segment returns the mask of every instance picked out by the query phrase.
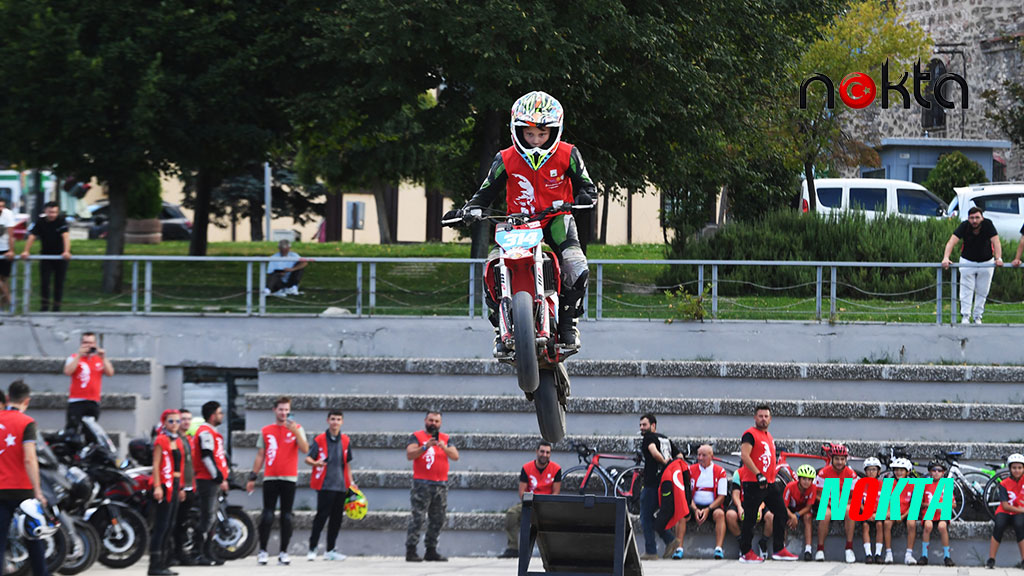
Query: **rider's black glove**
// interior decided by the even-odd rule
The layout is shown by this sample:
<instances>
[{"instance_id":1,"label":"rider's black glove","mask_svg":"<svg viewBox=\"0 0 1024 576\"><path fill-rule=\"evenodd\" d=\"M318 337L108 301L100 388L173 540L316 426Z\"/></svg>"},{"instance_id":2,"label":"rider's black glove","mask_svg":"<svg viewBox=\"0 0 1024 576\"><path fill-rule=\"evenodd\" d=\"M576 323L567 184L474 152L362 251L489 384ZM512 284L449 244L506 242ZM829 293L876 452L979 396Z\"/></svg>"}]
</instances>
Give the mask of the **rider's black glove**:
<instances>
[{"instance_id":1,"label":"rider's black glove","mask_svg":"<svg viewBox=\"0 0 1024 576\"><path fill-rule=\"evenodd\" d=\"M454 209L448 211L444 214L442 218L442 222L448 222L454 220L464 220L464 215L462 209Z\"/></svg>"},{"instance_id":2,"label":"rider's black glove","mask_svg":"<svg viewBox=\"0 0 1024 576\"><path fill-rule=\"evenodd\" d=\"M574 202L575 204L585 206L592 205L594 201L590 195L584 192L582 192L576 196Z\"/></svg>"},{"instance_id":3,"label":"rider's black glove","mask_svg":"<svg viewBox=\"0 0 1024 576\"><path fill-rule=\"evenodd\" d=\"M767 487L767 480L766 478L763 474L759 473L756 477L759 487L763 489Z\"/></svg>"}]
</instances>

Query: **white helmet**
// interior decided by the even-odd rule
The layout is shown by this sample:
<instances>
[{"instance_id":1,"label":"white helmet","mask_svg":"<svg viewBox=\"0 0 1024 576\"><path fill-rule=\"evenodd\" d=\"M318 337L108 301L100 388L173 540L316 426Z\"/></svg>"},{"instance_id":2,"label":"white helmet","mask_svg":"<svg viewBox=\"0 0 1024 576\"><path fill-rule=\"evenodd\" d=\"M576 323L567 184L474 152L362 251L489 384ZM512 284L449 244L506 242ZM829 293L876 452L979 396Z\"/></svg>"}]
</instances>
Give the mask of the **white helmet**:
<instances>
[{"instance_id":1,"label":"white helmet","mask_svg":"<svg viewBox=\"0 0 1024 576\"><path fill-rule=\"evenodd\" d=\"M891 469L902 468L909 472L913 468L911 463L908 459L904 458L896 458L891 461L890 466Z\"/></svg>"},{"instance_id":2,"label":"white helmet","mask_svg":"<svg viewBox=\"0 0 1024 576\"><path fill-rule=\"evenodd\" d=\"M510 126L513 143L517 152L521 155L534 170L538 170L551 156L560 141L563 129L564 110L558 100L543 91L533 91L522 96L512 105ZM533 147L526 142L521 132L527 127L549 128L551 132L547 141L539 146Z\"/></svg>"},{"instance_id":3,"label":"white helmet","mask_svg":"<svg viewBox=\"0 0 1024 576\"><path fill-rule=\"evenodd\" d=\"M863 468L866 470L869 467L875 467L881 470L882 466L880 460L874 457L869 457L864 460Z\"/></svg>"},{"instance_id":4,"label":"white helmet","mask_svg":"<svg viewBox=\"0 0 1024 576\"><path fill-rule=\"evenodd\" d=\"M1024 464L1024 455L1019 453L1015 453L1008 456L1007 461L1008 466L1013 463L1019 463Z\"/></svg>"},{"instance_id":5,"label":"white helmet","mask_svg":"<svg viewBox=\"0 0 1024 576\"><path fill-rule=\"evenodd\" d=\"M33 498L22 501L19 507L22 513L18 519L18 527L19 531L26 539L33 540L37 540L45 538L53 534L58 530L57 526L47 515L41 503L38 499Z\"/></svg>"}]
</instances>

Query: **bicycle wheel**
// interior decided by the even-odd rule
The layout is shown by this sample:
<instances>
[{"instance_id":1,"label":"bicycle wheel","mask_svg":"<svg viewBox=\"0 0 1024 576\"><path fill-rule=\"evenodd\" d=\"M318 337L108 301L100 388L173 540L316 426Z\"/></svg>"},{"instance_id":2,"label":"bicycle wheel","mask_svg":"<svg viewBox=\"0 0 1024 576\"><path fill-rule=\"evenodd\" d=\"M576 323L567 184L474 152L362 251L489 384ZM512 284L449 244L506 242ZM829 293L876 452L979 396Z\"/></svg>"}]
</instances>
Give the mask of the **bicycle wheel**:
<instances>
[{"instance_id":1,"label":"bicycle wheel","mask_svg":"<svg viewBox=\"0 0 1024 576\"><path fill-rule=\"evenodd\" d=\"M988 482L985 486L983 494L985 508L990 520L995 520L995 512L1001 502L1001 481L1009 476L1009 469L1004 469L996 473Z\"/></svg>"},{"instance_id":2,"label":"bicycle wheel","mask_svg":"<svg viewBox=\"0 0 1024 576\"><path fill-rule=\"evenodd\" d=\"M985 509L984 488L992 476L979 472L967 472L963 474L965 483L964 487L965 495L967 502L964 511L966 515L966 520L974 520L979 521L988 519Z\"/></svg>"},{"instance_id":3,"label":"bicycle wheel","mask_svg":"<svg viewBox=\"0 0 1024 576\"><path fill-rule=\"evenodd\" d=\"M572 468L563 473L561 493L575 495L589 495L604 496L608 495L608 488L604 479L594 470L588 475L588 467L580 465Z\"/></svg>"},{"instance_id":4,"label":"bicycle wheel","mask_svg":"<svg viewBox=\"0 0 1024 576\"><path fill-rule=\"evenodd\" d=\"M640 496L643 484L643 466L635 466L621 472L614 485L613 495L617 497L621 497L626 499L627 509L630 514L640 514Z\"/></svg>"},{"instance_id":5,"label":"bicycle wheel","mask_svg":"<svg viewBox=\"0 0 1024 576\"><path fill-rule=\"evenodd\" d=\"M960 480L956 480L953 485L953 493L952 520L959 520L964 513L966 500L964 488L963 484Z\"/></svg>"}]
</instances>

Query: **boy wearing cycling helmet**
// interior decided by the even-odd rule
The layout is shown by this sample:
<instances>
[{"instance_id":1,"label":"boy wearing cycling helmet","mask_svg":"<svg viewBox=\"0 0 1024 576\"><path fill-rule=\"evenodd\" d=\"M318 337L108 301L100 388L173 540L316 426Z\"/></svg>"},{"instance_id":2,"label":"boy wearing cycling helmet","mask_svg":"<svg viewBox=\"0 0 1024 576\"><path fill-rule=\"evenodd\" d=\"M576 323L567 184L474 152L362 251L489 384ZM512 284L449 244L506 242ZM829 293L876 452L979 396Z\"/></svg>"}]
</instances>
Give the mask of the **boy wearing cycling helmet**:
<instances>
[{"instance_id":1,"label":"boy wearing cycling helmet","mask_svg":"<svg viewBox=\"0 0 1024 576\"><path fill-rule=\"evenodd\" d=\"M865 563L870 564L882 564L883 559L882 557L884 526L884 521L878 521L872 522L868 520L862 523L862 528L863 542L865 553ZM881 471L881 463L879 459L874 457L870 457L865 459L863 467L864 471L864 476L868 478L878 478ZM872 553L871 530L872 526L875 531L875 546L874 553ZM862 510L868 500L868 495L866 492L860 504ZM880 484L876 493L880 493L881 488ZM879 498L875 498L876 503Z\"/></svg>"},{"instance_id":2,"label":"boy wearing cycling helmet","mask_svg":"<svg viewBox=\"0 0 1024 576\"><path fill-rule=\"evenodd\" d=\"M818 471L815 483L819 491L823 490L825 479L838 479L842 482L846 479L851 479L855 481L858 477L855 471L847 465L849 453L848 448L842 444L831 444L826 446L826 453L830 459L830 463ZM824 561L825 557L824 552L825 541L829 531L829 524L831 520L831 510L827 508L824 518L819 521L818 532L818 546L815 556L815 561ZM853 541L855 529L855 522L848 513L844 519L844 525L846 541L845 552L845 562L850 563L856 562L856 558L853 549Z\"/></svg>"},{"instance_id":3,"label":"boy wearing cycling helmet","mask_svg":"<svg viewBox=\"0 0 1024 576\"><path fill-rule=\"evenodd\" d=\"M486 178L463 209L446 214L444 220L467 216L472 208L487 208L504 192L508 213L536 214L552 207L556 202L590 205L596 188L588 174L579 151L576 147L562 140L564 112L560 103L546 92L534 91L521 96L512 106L510 126L513 145L501 151L496 155ZM571 213L556 214L542 220L545 240L558 258L562 277L559 297L558 328L559 344L568 348L579 348L579 341L574 320L583 313L582 302L588 282L588 263L580 244L575 221ZM485 285L486 300L491 312L489 318L494 326L498 327L497 304L491 292L497 280L493 278L490 286ZM497 246L489 253L486 271L490 270L499 253ZM495 355L506 352L499 336L495 343Z\"/></svg>"},{"instance_id":4,"label":"boy wearing cycling helmet","mask_svg":"<svg viewBox=\"0 0 1024 576\"><path fill-rule=\"evenodd\" d=\"M804 464L799 467L796 472L797 479L789 482L786 486L784 493L784 502L786 503L788 516L787 528L794 529L802 522L805 542L803 557L804 561L812 561L812 529L813 511L816 507L818 495L818 489L814 484L817 474L812 465Z\"/></svg>"},{"instance_id":5,"label":"boy wearing cycling helmet","mask_svg":"<svg viewBox=\"0 0 1024 576\"><path fill-rule=\"evenodd\" d=\"M928 565L928 551L931 533L933 528L937 528L940 534L943 547L945 565L951 567L955 565L950 556L949 536L948 529L949 522L941 519L937 509L932 518L923 519L922 544L922 551L919 564ZM935 460L929 463L929 473L933 481L925 487L922 505L922 510L927 510L935 496L935 491L938 485L938 481L946 475L946 465L944 461ZM952 498L951 494L940 493L940 503L946 498Z\"/></svg>"},{"instance_id":6,"label":"boy wearing cycling helmet","mask_svg":"<svg viewBox=\"0 0 1024 576\"><path fill-rule=\"evenodd\" d=\"M990 543L990 554L985 566L990 569L994 568L996 554L1006 528L1012 525L1016 537L1022 560L1024 560L1024 455L1017 453L1011 455L1006 459L1011 475L1001 481L999 488L1000 504L995 512L994 521Z\"/></svg>"},{"instance_id":7,"label":"boy wearing cycling helmet","mask_svg":"<svg viewBox=\"0 0 1024 576\"><path fill-rule=\"evenodd\" d=\"M902 491L900 499L901 517L897 519L886 519L883 524L886 553L884 563L893 564L893 556L891 547L892 539L892 529L895 524L905 521L907 536L907 546L904 561L906 565L913 565L917 564L912 552L916 535L916 521L908 519L909 510L914 490L914 486L908 483ZM890 464L890 468L897 480L908 477L912 467L910 460L903 458L895 458Z\"/></svg>"}]
</instances>

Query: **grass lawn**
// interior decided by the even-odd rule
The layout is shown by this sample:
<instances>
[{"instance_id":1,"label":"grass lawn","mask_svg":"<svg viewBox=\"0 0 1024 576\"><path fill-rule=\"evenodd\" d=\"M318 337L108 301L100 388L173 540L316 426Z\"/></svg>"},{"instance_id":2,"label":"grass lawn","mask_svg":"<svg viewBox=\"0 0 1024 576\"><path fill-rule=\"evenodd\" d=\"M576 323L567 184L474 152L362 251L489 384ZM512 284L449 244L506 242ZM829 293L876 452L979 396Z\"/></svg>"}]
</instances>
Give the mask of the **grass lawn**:
<instances>
[{"instance_id":1,"label":"grass lawn","mask_svg":"<svg viewBox=\"0 0 1024 576\"><path fill-rule=\"evenodd\" d=\"M468 315L469 306L469 266L464 264L392 263L376 265L376 296L372 313L394 315ZM159 262L152 265L152 311L209 314L246 312L246 263L223 262ZM675 311L657 284L666 267L658 265L605 264L603 270L602 318L672 319ZM355 313L357 296L357 264L344 263L312 263L305 269L300 296L266 297L267 313L320 313L331 306ZM69 267L62 310L69 312L131 312L131 265L126 263L124 289L118 295L101 292L102 263L72 260ZM801 294L720 296L717 317L721 319L815 321L814 296L805 289ZM344 243L297 243L292 248L304 257L422 257L469 258L469 245L431 243L382 246ZM835 321L935 322L935 300L867 299L844 297L838 301ZM590 245L588 252L589 259L665 259L664 245L623 246ZM210 243L209 256L265 256L276 252L276 243ZM988 303L985 320L990 323L1024 323L1024 303ZM126 254L165 255L187 255L187 242L167 242L157 245L128 245ZM105 252L105 241L73 241L73 254L96 255ZM362 265L362 313L371 313L369 296L370 266ZM597 310L596 271L592 265L591 289L588 301L588 315L593 319ZM32 310L39 310L39 278L37 262L33 266ZM474 287L476 315L481 315L482 305L479 276ZM258 265L253 265L253 307L258 306ZM830 318L827 286L822 304L822 318ZM943 317L948 323L949 307L948 290L944 292ZM712 314L710 297L702 303L708 319ZM696 277L685 288L693 293L696 287ZM143 283L144 266L139 266L140 291ZM144 295L138 295L140 311ZM709 269L705 281L710 281Z\"/></svg>"}]
</instances>

